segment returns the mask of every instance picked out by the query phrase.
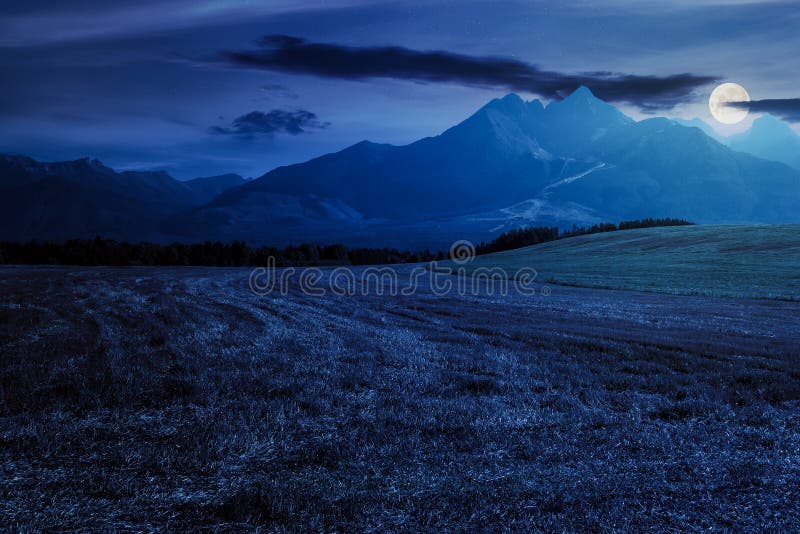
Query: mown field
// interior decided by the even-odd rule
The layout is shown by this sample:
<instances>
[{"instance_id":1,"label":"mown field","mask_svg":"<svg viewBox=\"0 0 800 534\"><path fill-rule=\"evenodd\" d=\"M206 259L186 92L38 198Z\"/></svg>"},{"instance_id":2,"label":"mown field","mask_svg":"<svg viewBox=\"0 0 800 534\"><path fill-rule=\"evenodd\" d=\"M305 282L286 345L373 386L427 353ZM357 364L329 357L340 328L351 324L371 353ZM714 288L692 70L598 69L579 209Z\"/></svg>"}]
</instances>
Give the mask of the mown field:
<instances>
[{"instance_id":1,"label":"mown field","mask_svg":"<svg viewBox=\"0 0 800 534\"><path fill-rule=\"evenodd\" d=\"M293 286L287 295L256 296L248 288L248 270L199 268L70 268L7 267L0 269L0 520L3 529L174 530L199 529L285 531L696 531L707 530L796 531L800 517L800 304L791 301L718 298L552 286L550 296L435 295L423 284L414 295L307 296Z\"/></svg>"},{"instance_id":2,"label":"mown field","mask_svg":"<svg viewBox=\"0 0 800 534\"><path fill-rule=\"evenodd\" d=\"M586 287L626 289L693 295L788 299L800 301L800 225L713 225L668 227L630 230L576 237L495 254L477 257L466 269L499 266L512 272L523 266L536 269L542 281Z\"/></svg>"}]
</instances>

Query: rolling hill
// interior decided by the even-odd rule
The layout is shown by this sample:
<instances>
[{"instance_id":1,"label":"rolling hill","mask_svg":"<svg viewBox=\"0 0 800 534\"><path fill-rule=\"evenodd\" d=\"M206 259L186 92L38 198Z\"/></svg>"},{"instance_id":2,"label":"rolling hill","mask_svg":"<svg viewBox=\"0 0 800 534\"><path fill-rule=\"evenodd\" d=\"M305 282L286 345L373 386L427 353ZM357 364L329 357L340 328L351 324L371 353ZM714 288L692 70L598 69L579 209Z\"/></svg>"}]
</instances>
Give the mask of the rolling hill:
<instances>
[{"instance_id":1,"label":"rolling hill","mask_svg":"<svg viewBox=\"0 0 800 534\"><path fill-rule=\"evenodd\" d=\"M530 267L538 271L538 280L558 284L600 288L641 290L678 294L800 300L800 225L711 225L671 227L630 230L576 237L500 253L477 257L465 267L470 273L480 267L500 267L511 273L522 267Z\"/></svg>"}]
</instances>

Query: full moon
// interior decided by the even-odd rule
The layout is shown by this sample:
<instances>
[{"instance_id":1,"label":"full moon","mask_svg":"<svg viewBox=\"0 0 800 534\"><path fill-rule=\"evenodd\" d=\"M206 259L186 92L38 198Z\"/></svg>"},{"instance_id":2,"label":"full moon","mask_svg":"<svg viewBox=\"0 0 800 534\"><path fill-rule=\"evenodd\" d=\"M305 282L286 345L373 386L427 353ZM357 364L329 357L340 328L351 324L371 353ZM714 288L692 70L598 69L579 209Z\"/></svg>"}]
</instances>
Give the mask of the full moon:
<instances>
[{"instance_id":1,"label":"full moon","mask_svg":"<svg viewBox=\"0 0 800 534\"><path fill-rule=\"evenodd\" d=\"M750 98L747 92L742 86L735 83L725 83L715 88L710 97L709 102L710 111L716 120L725 124L735 124L743 120L748 114L748 109L728 106L726 104L730 102L749 102Z\"/></svg>"}]
</instances>

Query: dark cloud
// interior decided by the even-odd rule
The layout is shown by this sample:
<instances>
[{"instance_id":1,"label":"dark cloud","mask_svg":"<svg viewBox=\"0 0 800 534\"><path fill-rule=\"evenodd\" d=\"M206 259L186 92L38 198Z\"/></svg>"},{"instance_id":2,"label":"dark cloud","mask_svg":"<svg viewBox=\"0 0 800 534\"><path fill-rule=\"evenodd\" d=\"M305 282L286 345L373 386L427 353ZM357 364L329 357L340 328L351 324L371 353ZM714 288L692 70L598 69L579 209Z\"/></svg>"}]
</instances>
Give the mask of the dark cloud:
<instances>
[{"instance_id":1,"label":"dark cloud","mask_svg":"<svg viewBox=\"0 0 800 534\"><path fill-rule=\"evenodd\" d=\"M272 136L279 133L286 133L292 135L298 135L314 129L323 129L328 127L331 123L319 121L315 113L300 109L292 111L274 109L268 112L253 111L234 119L229 127L214 126L210 130L214 134L232 135L245 138L252 138L260 136Z\"/></svg>"},{"instance_id":2,"label":"dark cloud","mask_svg":"<svg viewBox=\"0 0 800 534\"><path fill-rule=\"evenodd\" d=\"M668 76L643 76L606 72L570 74L542 70L534 65L509 58L468 56L442 51L419 51L401 47L357 47L311 42L297 37L282 35L270 35L261 40L259 49L247 51L227 51L220 53L225 60L237 66L293 73L345 79L392 78L428 82L446 82L477 86L498 87L512 90L529 92L550 98L562 98L582 85L589 87L596 95L608 101L629 102L647 109L667 108L691 98L696 89L717 80L716 76L701 76L687 73Z\"/></svg>"},{"instance_id":3,"label":"dark cloud","mask_svg":"<svg viewBox=\"0 0 800 534\"><path fill-rule=\"evenodd\" d=\"M727 102L726 106L749 110L755 112L763 112L772 114L786 120L793 122L800 122L800 98L793 98L789 99L772 99L756 100L748 102Z\"/></svg>"}]
</instances>

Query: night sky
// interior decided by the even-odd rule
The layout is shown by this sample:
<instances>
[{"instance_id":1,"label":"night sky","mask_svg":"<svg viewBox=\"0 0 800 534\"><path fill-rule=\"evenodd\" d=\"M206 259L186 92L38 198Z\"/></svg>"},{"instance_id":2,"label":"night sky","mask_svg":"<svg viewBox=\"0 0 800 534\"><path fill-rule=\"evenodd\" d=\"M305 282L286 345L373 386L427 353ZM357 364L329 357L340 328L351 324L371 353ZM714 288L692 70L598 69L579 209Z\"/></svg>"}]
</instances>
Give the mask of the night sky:
<instances>
[{"instance_id":1,"label":"night sky","mask_svg":"<svg viewBox=\"0 0 800 534\"><path fill-rule=\"evenodd\" d=\"M276 166L301 161L364 140L400 144L436 134L458 122L492 98L511 92L546 101L559 98L581 84L636 118L658 115L704 119L718 127L708 113L707 97L718 82L739 82L759 104L753 111L770 111L796 124L800 121L800 4L758 1L665 2L632 0L581 2L566 8L559 2L438 2L294 1L86 0L26 0L0 4L0 151L53 160L93 156L118 169L164 169L180 179L231 172L255 177ZM743 123L720 131L727 133L746 129L754 114Z\"/></svg>"}]
</instances>

